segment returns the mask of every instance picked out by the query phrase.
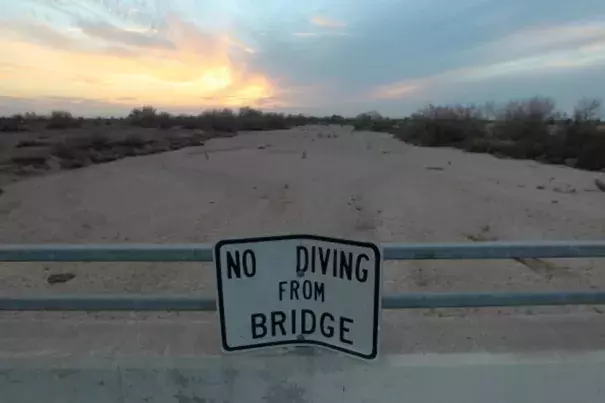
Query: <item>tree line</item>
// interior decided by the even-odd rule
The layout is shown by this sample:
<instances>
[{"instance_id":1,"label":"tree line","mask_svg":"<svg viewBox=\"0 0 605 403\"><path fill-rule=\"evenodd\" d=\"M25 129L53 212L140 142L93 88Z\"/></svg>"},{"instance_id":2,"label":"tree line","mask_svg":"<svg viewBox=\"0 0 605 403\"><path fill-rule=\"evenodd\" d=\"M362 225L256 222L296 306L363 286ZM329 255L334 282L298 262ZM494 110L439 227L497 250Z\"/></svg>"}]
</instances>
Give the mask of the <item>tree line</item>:
<instances>
[{"instance_id":1,"label":"tree line","mask_svg":"<svg viewBox=\"0 0 605 403\"><path fill-rule=\"evenodd\" d=\"M558 110L552 98L534 97L529 99L511 101L503 105L491 103L482 106L470 105L430 105L403 119L384 118L374 111L357 116L354 124L356 129L378 131L391 133L400 140L420 146L453 147L471 152L488 153L501 157L525 159L534 159L545 163L562 164L588 170L605 170L605 126L601 122L601 101L597 99L583 99L578 102L572 114L568 115Z\"/></svg>"}]
</instances>

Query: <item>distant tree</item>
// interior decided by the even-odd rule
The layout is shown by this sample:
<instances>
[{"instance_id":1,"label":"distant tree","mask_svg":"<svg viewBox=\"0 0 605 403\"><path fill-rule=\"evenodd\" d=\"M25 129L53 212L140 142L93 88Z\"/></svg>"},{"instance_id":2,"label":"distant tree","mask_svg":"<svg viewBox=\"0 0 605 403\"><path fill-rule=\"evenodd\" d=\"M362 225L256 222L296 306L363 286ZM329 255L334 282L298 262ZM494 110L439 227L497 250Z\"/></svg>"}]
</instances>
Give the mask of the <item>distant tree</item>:
<instances>
[{"instance_id":1,"label":"distant tree","mask_svg":"<svg viewBox=\"0 0 605 403\"><path fill-rule=\"evenodd\" d=\"M344 117L340 115L335 115L332 115L329 119L330 122L336 124L343 124L345 121Z\"/></svg>"},{"instance_id":2,"label":"distant tree","mask_svg":"<svg viewBox=\"0 0 605 403\"><path fill-rule=\"evenodd\" d=\"M356 119L359 120L379 120L383 118L381 114L378 112L374 110L366 112L357 115Z\"/></svg>"},{"instance_id":3,"label":"distant tree","mask_svg":"<svg viewBox=\"0 0 605 403\"><path fill-rule=\"evenodd\" d=\"M574 109L574 120L577 122L584 122L597 121L601 116L602 111L601 109L602 103L600 99L582 98L578 103Z\"/></svg>"},{"instance_id":4,"label":"distant tree","mask_svg":"<svg viewBox=\"0 0 605 403\"><path fill-rule=\"evenodd\" d=\"M556 105L555 101L549 98L539 97L535 97L525 100L509 101L500 112L499 120L508 121L522 121L545 122L559 118L560 114L556 110Z\"/></svg>"},{"instance_id":5,"label":"distant tree","mask_svg":"<svg viewBox=\"0 0 605 403\"><path fill-rule=\"evenodd\" d=\"M157 113L157 109L151 106L144 106L142 107L133 109L128 116L127 119L131 125L143 127L156 127L158 124Z\"/></svg>"},{"instance_id":6,"label":"distant tree","mask_svg":"<svg viewBox=\"0 0 605 403\"><path fill-rule=\"evenodd\" d=\"M62 111L56 110L57 111L52 111L47 124L47 129L63 129L79 127L82 125L83 119L78 119L74 118L70 112L66 111Z\"/></svg>"}]
</instances>

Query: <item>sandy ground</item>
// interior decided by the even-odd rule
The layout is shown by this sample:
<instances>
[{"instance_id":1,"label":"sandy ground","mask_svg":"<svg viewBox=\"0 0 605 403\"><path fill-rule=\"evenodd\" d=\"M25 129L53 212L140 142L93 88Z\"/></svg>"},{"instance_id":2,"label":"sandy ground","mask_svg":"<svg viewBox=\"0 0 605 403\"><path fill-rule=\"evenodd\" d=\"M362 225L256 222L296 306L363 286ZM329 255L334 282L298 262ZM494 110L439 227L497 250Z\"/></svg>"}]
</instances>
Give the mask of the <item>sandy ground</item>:
<instances>
[{"instance_id":1,"label":"sandy ground","mask_svg":"<svg viewBox=\"0 0 605 403\"><path fill-rule=\"evenodd\" d=\"M206 145L150 156L132 158L31 179L7 186L0 198L0 243L121 243L134 242L167 243L214 242L223 238L292 233L310 233L379 242L471 242L475 240L529 240L602 239L605 232L604 193L597 191L593 180L599 174L527 161L503 160L487 155L469 154L457 150L413 147L380 133L358 132L339 127L309 126L288 131L245 133L233 138L209 140ZM527 349L540 348L543 337L561 336L556 348L605 348L605 322L598 307L566 308L539 308L393 311L383 314L388 348L410 350L416 341L420 350L455 350L467 340L486 339L485 343L467 343L469 349L506 344L505 333L514 338L525 333ZM598 259L563 259L525 264L514 261L449 261L385 262L385 293L412 291L512 291L589 290L605 286L605 270ZM16 264L0 264L0 294L9 295L28 293L215 293L214 276L211 265L158 263ZM54 323L60 317L66 321L109 320L144 320L149 317L172 321L202 321L217 325L213 315L203 314L84 314L2 313L0 320L31 333L32 319ZM65 284L49 285L46 280L51 273L70 271L77 276ZM473 334L460 334L452 339L434 334L456 328L471 326ZM528 321L545 320L549 334L522 327ZM8 339L0 337L0 350L17 348L18 330ZM483 323L491 336L480 335L482 330L473 328L470 323ZM576 336L565 335L552 329L568 329ZM396 330L406 328L404 343Z\"/></svg>"}]
</instances>

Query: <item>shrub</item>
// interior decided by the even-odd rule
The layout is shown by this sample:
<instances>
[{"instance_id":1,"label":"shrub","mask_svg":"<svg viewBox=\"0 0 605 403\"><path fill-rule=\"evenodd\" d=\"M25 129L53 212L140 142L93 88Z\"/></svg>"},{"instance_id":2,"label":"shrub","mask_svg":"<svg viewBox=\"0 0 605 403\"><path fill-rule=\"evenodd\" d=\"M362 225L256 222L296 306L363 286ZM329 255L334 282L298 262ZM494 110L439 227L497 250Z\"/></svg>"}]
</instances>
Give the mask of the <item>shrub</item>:
<instances>
[{"instance_id":1,"label":"shrub","mask_svg":"<svg viewBox=\"0 0 605 403\"><path fill-rule=\"evenodd\" d=\"M599 131L597 125L582 123L576 123L567 129L565 146L566 154L566 158L577 158L576 167L591 170L599 170L605 168L605 133Z\"/></svg>"},{"instance_id":2,"label":"shrub","mask_svg":"<svg viewBox=\"0 0 605 403\"><path fill-rule=\"evenodd\" d=\"M70 112L64 111L52 111L47 123L46 127L49 129L63 129L80 127L83 120L74 118Z\"/></svg>"},{"instance_id":3,"label":"shrub","mask_svg":"<svg viewBox=\"0 0 605 403\"><path fill-rule=\"evenodd\" d=\"M600 101L583 99L579 102L574 113L574 119L566 119L556 109L554 101L547 98L535 97L527 100L511 101L499 109L491 103L482 110L474 106L438 106L430 105L414 114L409 118L386 129L401 140L424 146L451 146L461 148L470 152L485 152L500 156L534 159L545 162L559 164L567 163L583 169L597 170L605 168L605 132L599 131ZM378 120L363 116L356 123L371 127ZM494 122L485 119L486 113L497 118Z\"/></svg>"},{"instance_id":4,"label":"shrub","mask_svg":"<svg viewBox=\"0 0 605 403\"><path fill-rule=\"evenodd\" d=\"M4 117L0 118L0 132L16 132L27 131L26 122L25 118L21 115L14 115L10 117Z\"/></svg>"},{"instance_id":5,"label":"shrub","mask_svg":"<svg viewBox=\"0 0 605 403\"><path fill-rule=\"evenodd\" d=\"M239 129L237 117L231 109L221 109L219 110L212 110L201 113L198 117L199 122L202 129L228 133L234 133Z\"/></svg>"},{"instance_id":6,"label":"shrub","mask_svg":"<svg viewBox=\"0 0 605 403\"><path fill-rule=\"evenodd\" d=\"M386 131L390 126L389 122L388 124L389 119L385 119L376 111L372 111L358 114L353 122L354 130L365 130Z\"/></svg>"},{"instance_id":7,"label":"shrub","mask_svg":"<svg viewBox=\"0 0 605 403\"><path fill-rule=\"evenodd\" d=\"M158 127L159 123L158 121L157 110L151 106L144 106L142 107L133 109L128 116L127 120L131 125L136 126L149 128L154 127Z\"/></svg>"},{"instance_id":8,"label":"shrub","mask_svg":"<svg viewBox=\"0 0 605 403\"><path fill-rule=\"evenodd\" d=\"M120 145L132 148L137 148L142 147L149 143L149 141L145 140L142 135L132 134L127 137L119 143Z\"/></svg>"},{"instance_id":9,"label":"shrub","mask_svg":"<svg viewBox=\"0 0 605 403\"><path fill-rule=\"evenodd\" d=\"M597 99L582 98L578 103L574 109L574 119L577 123L584 122L596 122L601 116L601 100Z\"/></svg>"},{"instance_id":10,"label":"shrub","mask_svg":"<svg viewBox=\"0 0 605 403\"><path fill-rule=\"evenodd\" d=\"M211 131L233 133L239 130L265 130L284 129L311 122L311 118L301 115L287 115L276 113L267 113L248 107L241 108L237 114L229 109L217 109L205 111L196 116L184 115L173 116L165 112L158 113L156 109L150 106L146 106L133 109L126 120L132 125L142 127L170 128L176 126L186 129L199 129Z\"/></svg>"},{"instance_id":11,"label":"shrub","mask_svg":"<svg viewBox=\"0 0 605 403\"><path fill-rule=\"evenodd\" d=\"M470 147L474 143L477 138L486 137L485 123L482 115L479 109L474 106L440 106L430 105L413 114L411 118L405 125L405 129L401 134L405 140L416 144L427 146L455 146L463 148Z\"/></svg>"},{"instance_id":12,"label":"shrub","mask_svg":"<svg viewBox=\"0 0 605 403\"><path fill-rule=\"evenodd\" d=\"M342 124L346 123L345 119L343 116L339 115L333 115L329 118L329 122L332 124L338 124L342 125Z\"/></svg>"},{"instance_id":13,"label":"shrub","mask_svg":"<svg viewBox=\"0 0 605 403\"><path fill-rule=\"evenodd\" d=\"M266 130L266 124L264 116L262 112L258 110L249 107L240 108L238 115L238 119L240 122L240 128L243 130L253 131L258 130Z\"/></svg>"}]
</instances>

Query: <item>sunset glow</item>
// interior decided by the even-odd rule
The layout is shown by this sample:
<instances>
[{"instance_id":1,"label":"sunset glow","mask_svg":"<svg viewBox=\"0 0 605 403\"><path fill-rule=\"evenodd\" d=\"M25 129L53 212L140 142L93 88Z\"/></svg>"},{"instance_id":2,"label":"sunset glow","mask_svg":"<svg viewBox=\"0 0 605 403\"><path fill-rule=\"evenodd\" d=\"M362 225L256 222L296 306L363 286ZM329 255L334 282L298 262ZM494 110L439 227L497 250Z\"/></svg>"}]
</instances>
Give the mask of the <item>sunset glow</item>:
<instances>
[{"instance_id":1,"label":"sunset glow","mask_svg":"<svg viewBox=\"0 0 605 403\"><path fill-rule=\"evenodd\" d=\"M81 39L85 32L74 30L62 33L66 45L61 47L28 40L18 35L11 35L0 39L0 52L11 64L0 69L0 87L5 96L32 98L60 96L131 105L150 104L166 107L194 107L198 106L219 107L255 106L259 102L275 95L275 89L269 77L261 73L249 71L242 55L249 55L253 51L241 43L227 36L204 34L191 24L172 18L165 37L173 46L147 46L143 48L92 45Z\"/></svg>"},{"instance_id":2,"label":"sunset glow","mask_svg":"<svg viewBox=\"0 0 605 403\"><path fill-rule=\"evenodd\" d=\"M356 115L371 110L398 116L411 113L429 103L502 101L539 94L555 98L569 111L580 96L601 97L605 90L605 2L594 0L561 1L546 10L543 6L522 0L504 2L468 0L453 2L419 0L366 2L317 0L310 2L227 0L4 0L0 20L0 116L31 111L46 114L53 110L66 110L86 116L126 116L132 108L148 105L169 113L199 113L201 109L249 107L287 113Z\"/></svg>"}]
</instances>

